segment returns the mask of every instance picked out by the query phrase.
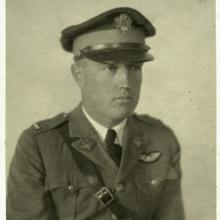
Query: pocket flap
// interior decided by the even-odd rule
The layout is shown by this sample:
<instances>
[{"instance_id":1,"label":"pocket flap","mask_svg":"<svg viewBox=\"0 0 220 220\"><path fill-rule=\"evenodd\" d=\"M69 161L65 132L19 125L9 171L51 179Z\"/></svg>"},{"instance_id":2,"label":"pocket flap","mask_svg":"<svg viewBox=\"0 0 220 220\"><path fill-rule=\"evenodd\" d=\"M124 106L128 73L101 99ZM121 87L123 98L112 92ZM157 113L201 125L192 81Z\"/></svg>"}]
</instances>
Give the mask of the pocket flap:
<instances>
[{"instance_id":1,"label":"pocket flap","mask_svg":"<svg viewBox=\"0 0 220 220\"><path fill-rule=\"evenodd\" d=\"M53 190L57 188L69 188L67 187L73 185L73 184L69 179L67 176L63 176L58 179L59 178L47 178L45 184L45 189L46 191Z\"/></svg>"},{"instance_id":2,"label":"pocket flap","mask_svg":"<svg viewBox=\"0 0 220 220\"><path fill-rule=\"evenodd\" d=\"M54 176L54 178L50 178L52 177L46 179L45 188L46 191L55 190L53 189L60 188L65 188L70 190L75 191L81 188L90 187L92 186L86 181L86 180L83 176L77 177L73 177L66 175L62 175L62 177L60 177Z\"/></svg>"},{"instance_id":3,"label":"pocket flap","mask_svg":"<svg viewBox=\"0 0 220 220\"><path fill-rule=\"evenodd\" d=\"M174 168L166 163L164 166L156 167L147 168L143 170L143 169L136 172L135 177L137 184L141 187L142 187L149 184L152 185L158 185L162 182L166 180L170 180L178 178L178 175Z\"/></svg>"}]
</instances>

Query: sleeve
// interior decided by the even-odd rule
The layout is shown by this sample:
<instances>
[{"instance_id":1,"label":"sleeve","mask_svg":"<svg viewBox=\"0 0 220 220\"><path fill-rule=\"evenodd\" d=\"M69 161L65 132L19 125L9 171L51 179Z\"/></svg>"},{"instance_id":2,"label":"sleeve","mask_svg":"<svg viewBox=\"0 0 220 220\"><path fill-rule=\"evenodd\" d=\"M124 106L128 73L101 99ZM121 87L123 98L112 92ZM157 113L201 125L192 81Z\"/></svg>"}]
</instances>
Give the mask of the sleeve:
<instances>
[{"instance_id":1,"label":"sleeve","mask_svg":"<svg viewBox=\"0 0 220 220\"><path fill-rule=\"evenodd\" d=\"M31 132L27 130L21 136L16 147L15 153L12 159L10 167L9 172L7 187L7 220L55 220L55 217L53 205L51 197L49 193L45 191L45 174L43 164L38 149L37 144Z\"/></svg>"},{"instance_id":2,"label":"sleeve","mask_svg":"<svg viewBox=\"0 0 220 220\"><path fill-rule=\"evenodd\" d=\"M180 148L177 140L173 133L172 132L171 138L172 136L172 140L170 145L171 147L171 164L170 171L168 174L163 191L162 192L159 204L157 210L153 219L156 220L183 220L185 219L183 201L181 187L181 179L180 158Z\"/></svg>"}]
</instances>

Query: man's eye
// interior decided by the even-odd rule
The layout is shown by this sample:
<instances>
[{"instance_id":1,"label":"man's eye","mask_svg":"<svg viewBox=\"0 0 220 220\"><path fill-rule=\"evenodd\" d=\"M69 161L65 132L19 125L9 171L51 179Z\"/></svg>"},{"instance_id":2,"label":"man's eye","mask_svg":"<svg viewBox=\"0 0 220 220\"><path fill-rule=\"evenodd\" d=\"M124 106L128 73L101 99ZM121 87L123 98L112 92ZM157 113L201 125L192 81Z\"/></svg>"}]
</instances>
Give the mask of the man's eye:
<instances>
[{"instance_id":1,"label":"man's eye","mask_svg":"<svg viewBox=\"0 0 220 220\"><path fill-rule=\"evenodd\" d=\"M108 66L108 70L112 72L116 72L117 70L117 66L113 64L111 64Z\"/></svg>"}]
</instances>

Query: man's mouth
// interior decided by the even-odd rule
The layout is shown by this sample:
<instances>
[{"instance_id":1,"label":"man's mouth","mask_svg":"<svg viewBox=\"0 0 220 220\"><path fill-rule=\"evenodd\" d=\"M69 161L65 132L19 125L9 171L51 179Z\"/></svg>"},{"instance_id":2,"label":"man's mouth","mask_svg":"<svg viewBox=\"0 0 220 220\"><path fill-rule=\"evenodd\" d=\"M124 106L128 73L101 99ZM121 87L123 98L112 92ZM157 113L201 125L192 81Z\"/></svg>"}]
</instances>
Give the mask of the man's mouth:
<instances>
[{"instance_id":1,"label":"man's mouth","mask_svg":"<svg viewBox=\"0 0 220 220\"><path fill-rule=\"evenodd\" d=\"M131 96L120 96L116 98L113 99L118 103L126 103L131 101L132 100Z\"/></svg>"}]
</instances>

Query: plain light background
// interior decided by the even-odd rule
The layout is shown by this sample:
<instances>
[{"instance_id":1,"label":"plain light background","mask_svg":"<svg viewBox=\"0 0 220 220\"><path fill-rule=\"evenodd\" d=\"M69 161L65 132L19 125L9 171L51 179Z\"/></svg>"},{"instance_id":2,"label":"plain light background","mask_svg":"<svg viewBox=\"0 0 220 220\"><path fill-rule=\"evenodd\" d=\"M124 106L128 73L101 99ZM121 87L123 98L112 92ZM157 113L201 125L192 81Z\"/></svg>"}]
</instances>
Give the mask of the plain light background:
<instances>
[{"instance_id":1,"label":"plain light background","mask_svg":"<svg viewBox=\"0 0 220 220\"><path fill-rule=\"evenodd\" d=\"M21 1L17 0L7 0L6 4L7 40L7 71L6 75L7 91L6 115L7 125L6 144L7 148L6 163L7 170L16 145L17 139L22 131L36 121L47 118L62 112L68 112L77 105L80 99L80 93L71 76L70 67L72 60L72 54L64 52L59 44L60 32L67 26L80 23L102 12L115 7L124 6L134 7L144 14L154 25L158 31L156 36L145 41L152 47L151 52L155 58L153 62L145 64L143 70L143 81L141 97L136 112L149 114L162 120L174 130L182 147L183 193L187 220L215 220L215 160L216 151L215 144L215 0L209 0L110 0L106 1L96 0L46 0L42 1L36 0Z\"/></svg>"}]
</instances>

